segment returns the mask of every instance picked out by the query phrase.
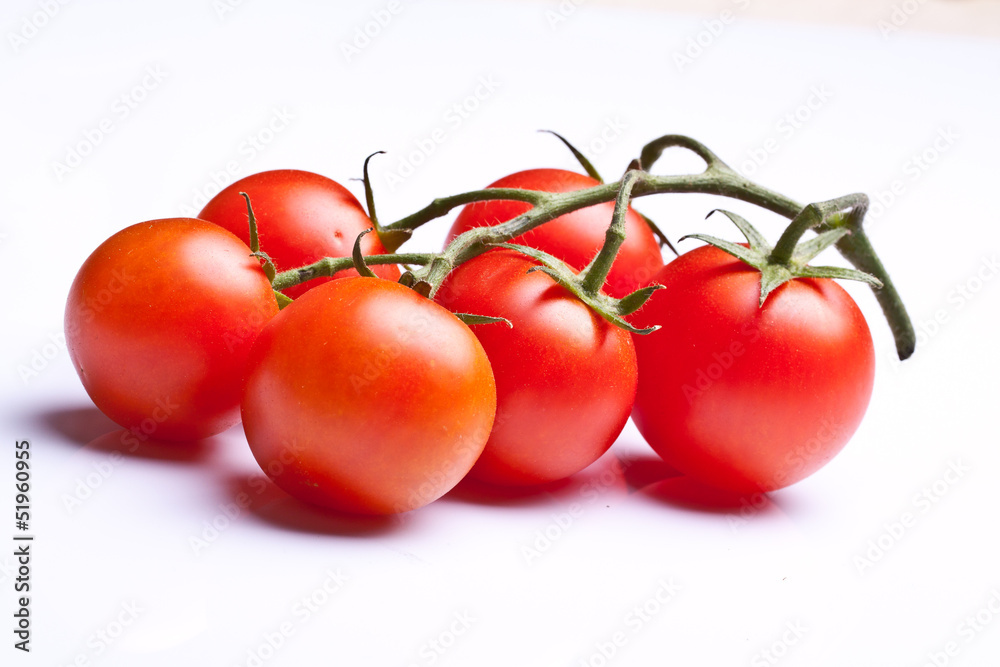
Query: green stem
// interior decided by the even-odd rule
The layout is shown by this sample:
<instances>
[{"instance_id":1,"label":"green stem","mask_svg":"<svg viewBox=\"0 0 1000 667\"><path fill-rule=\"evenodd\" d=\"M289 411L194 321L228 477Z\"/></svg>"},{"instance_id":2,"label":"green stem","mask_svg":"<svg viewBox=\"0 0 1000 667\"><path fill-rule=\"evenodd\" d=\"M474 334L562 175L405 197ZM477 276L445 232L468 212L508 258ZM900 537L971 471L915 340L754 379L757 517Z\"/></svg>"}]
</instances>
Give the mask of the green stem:
<instances>
[{"instance_id":1,"label":"green stem","mask_svg":"<svg viewBox=\"0 0 1000 667\"><path fill-rule=\"evenodd\" d=\"M823 231L846 227L852 232L837 241L836 246L841 255L859 270L875 276L883 283L883 287L873 292L883 311L895 340L898 356L902 360L909 358L915 350L916 336L914 328L898 291L874 249L863 227L864 208L855 208L847 215L836 215L827 220L817 231Z\"/></svg>"},{"instance_id":2,"label":"green stem","mask_svg":"<svg viewBox=\"0 0 1000 667\"><path fill-rule=\"evenodd\" d=\"M239 195L243 197L246 203L249 229L249 246L252 253L257 253L260 251L258 231L258 227L252 207L250 199L248 194L240 191Z\"/></svg>"},{"instance_id":3,"label":"green stem","mask_svg":"<svg viewBox=\"0 0 1000 667\"><path fill-rule=\"evenodd\" d=\"M667 135L646 144L635 167L646 172L632 184L631 198L668 193L695 193L715 195L745 201L793 220L802 216L794 230L788 230L774 249L782 258L807 229L815 228L818 232L848 226L852 233L836 242L836 247L854 267L878 278L884 286L874 292L892 329L900 358L905 359L912 353L915 341L913 326L896 289L867 238L862 225L866 207L854 195L841 199L853 206L849 214L803 209L802 205L783 195L744 178L699 141L682 135ZM418 227L469 203L492 200L522 201L533 205L529 211L500 225L472 229L456 237L441 254L423 255L417 261L387 260L393 262L424 265L412 273L412 284L417 291L432 296L455 266L563 214L619 198L629 170L621 181L565 193L548 193L537 191L501 188L474 191L437 199L423 209L382 228L382 232L408 236ZM652 175L647 172L665 151L673 147L688 149L706 161L706 169L701 173L686 175ZM327 275L352 265L349 257L344 264L318 265L294 272L285 272L276 278L275 288L280 289L318 275ZM314 273L306 277L294 277L311 269ZM371 256L367 263L386 263ZM287 285L278 280L292 281Z\"/></svg>"},{"instance_id":4,"label":"green stem","mask_svg":"<svg viewBox=\"0 0 1000 667\"><path fill-rule=\"evenodd\" d=\"M324 258L310 265L278 273L272 282L273 289L277 291L283 290L305 282L313 278L330 277L341 271L354 268L354 257L344 257L342 258ZM397 253L395 254L379 254L364 256L365 263L369 265L399 264L416 265L423 265L432 261L438 255L426 253Z\"/></svg>"},{"instance_id":5,"label":"green stem","mask_svg":"<svg viewBox=\"0 0 1000 667\"><path fill-rule=\"evenodd\" d=\"M769 258L774 264L786 265L790 262L801 237L810 229L814 229L822 224L835 213L840 213L846 209L866 211L868 207L868 197L863 194L852 194L824 202L809 205L801 209L781 236L770 254Z\"/></svg>"},{"instance_id":6,"label":"green stem","mask_svg":"<svg viewBox=\"0 0 1000 667\"><path fill-rule=\"evenodd\" d=\"M600 251L584 272L582 288L591 293L596 293L601 290L616 258L620 247L626 239L625 220L634 186L641 180L645 173L637 170L630 170L623 176L616 201L611 224L606 233L606 240Z\"/></svg>"},{"instance_id":7,"label":"green stem","mask_svg":"<svg viewBox=\"0 0 1000 667\"><path fill-rule=\"evenodd\" d=\"M394 223L384 226L383 230L387 232L398 231L412 231L426 223L445 215L455 208L478 201L497 200L511 200L529 203L537 207L547 203L551 195L544 192L511 188L495 188L477 191L473 191L436 199L426 207Z\"/></svg>"},{"instance_id":8,"label":"green stem","mask_svg":"<svg viewBox=\"0 0 1000 667\"><path fill-rule=\"evenodd\" d=\"M560 194L555 194L532 191L519 191L523 193L533 193L542 202L523 214L498 225L473 228L457 236L438 256L422 269L414 272L418 284L427 284L426 293L432 297L452 269L456 266L559 216L602 201L607 201L616 198L620 183L612 183ZM479 191L484 195L490 195L498 190ZM502 195L499 199L511 199Z\"/></svg>"},{"instance_id":9,"label":"green stem","mask_svg":"<svg viewBox=\"0 0 1000 667\"><path fill-rule=\"evenodd\" d=\"M363 277L374 278L378 277L368 266L364 258L361 246L361 242L366 235L374 231L374 228L369 228L358 235L353 246L352 257L354 267L358 274Z\"/></svg>"}]
</instances>

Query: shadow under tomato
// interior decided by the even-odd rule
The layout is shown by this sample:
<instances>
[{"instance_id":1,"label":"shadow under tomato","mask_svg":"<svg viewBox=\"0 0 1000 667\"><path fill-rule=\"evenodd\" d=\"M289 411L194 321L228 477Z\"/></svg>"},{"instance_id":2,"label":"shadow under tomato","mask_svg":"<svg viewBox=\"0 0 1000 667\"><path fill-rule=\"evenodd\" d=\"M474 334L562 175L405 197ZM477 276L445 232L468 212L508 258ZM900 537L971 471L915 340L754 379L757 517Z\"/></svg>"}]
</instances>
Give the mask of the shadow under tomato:
<instances>
[{"instance_id":1,"label":"shadow under tomato","mask_svg":"<svg viewBox=\"0 0 1000 667\"><path fill-rule=\"evenodd\" d=\"M629 453L616 455L623 469L623 475L630 493L639 491L650 485L655 484L667 479L678 477L682 474L655 454L646 454Z\"/></svg>"},{"instance_id":2,"label":"shadow under tomato","mask_svg":"<svg viewBox=\"0 0 1000 667\"><path fill-rule=\"evenodd\" d=\"M500 507L528 507L548 504L574 486L571 478L540 485L528 486L500 486L465 477L457 485L439 500L454 501L471 504Z\"/></svg>"},{"instance_id":3,"label":"shadow under tomato","mask_svg":"<svg viewBox=\"0 0 1000 667\"><path fill-rule=\"evenodd\" d=\"M703 484L689 477L679 476L660 481L644 488L641 494L672 507L706 513L723 514L734 514L752 507L755 515L764 515L778 508L768 495L759 493L751 494L742 494L714 488Z\"/></svg>"},{"instance_id":4,"label":"shadow under tomato","mask_svg":"<svg viewBox=\"0 0 1000 667\"><path fill-rule=\"evenodd\" d=\"M210 459L215 449L216 441L215 437L193 441L168 441L149 438L141 439L129 431L120 428L96 438L87 444L84 448L108 453L117 452L128 458L188 464L201 464Z\"/></svg>"},{"instance_id":5,"label":"shadow under tomato","mask_svg":"<svg viewBox=\"0 0 1000 667\"><path fill-rule=\"evenodd\" d=\"M629 454L619 457L624 467L624 474L630 493L637 493L671 507L703 513L728 514L750 511L755 515L763 515L780 509L774 499L768 494L761 493L743 494L715 488L688 477L654 454Z\"/></svg>"},{"instance_id":6,"label":"shadow under tomato","mask_svg":"<svg viewBox=\"0 0 1000 667\"><path fill-rule=\"evenodd\" d=\"M272 526L294 532L347 537L366 537L392 533L402 528L411 521L413 512L400 515L384 516L357 515L339 512L300 501L287 494L263 474L231 475L224 481L232 501L261 521Z\"/></svg>"},{"instance_id":7,"label":"shadow under tomato","mask_svg":"<svg viewBox=\"0 0 1000 667\"><path fill-rule=\"evenodd\" d=\"M70 407L41 411L36 417L38 424L64 436L66 440L54 440L61 443L79 445L78 453L87 450L108 453L118 453L125 457L170 462L199 464L208 459L215 448L215 438L192 441L172 441L158 440L141 433L137 435L122 428L94 407Z\"/></svg>"},{"instance_id":8,"label":"shadow under tomato","mask_svg":"<svg viewBox=\"0 0 1000 667\"><path fill-rule=\"evenodd\" d=\"M504 507L533 507L592 499L598 495L618 493L623 496L645 485L678 473L654 456L638 457L609 451L585 469L567 478L544 484L529 486L497 486L466 477L442 499L481 505Z\"/></svg>"},{"instance_id":9,"label":"shadow under tomato","mask_svg":"<svg viewBox=\"0 0 1000 667\"><path fill-rule=\"evenodd\" d=\"M70 441L82 446L103 435L120 427L97 409L92 406L83 406L65 407L43 410L35 415L35 420L42 426L63 436Z\"/></svg>"}]
</instances>

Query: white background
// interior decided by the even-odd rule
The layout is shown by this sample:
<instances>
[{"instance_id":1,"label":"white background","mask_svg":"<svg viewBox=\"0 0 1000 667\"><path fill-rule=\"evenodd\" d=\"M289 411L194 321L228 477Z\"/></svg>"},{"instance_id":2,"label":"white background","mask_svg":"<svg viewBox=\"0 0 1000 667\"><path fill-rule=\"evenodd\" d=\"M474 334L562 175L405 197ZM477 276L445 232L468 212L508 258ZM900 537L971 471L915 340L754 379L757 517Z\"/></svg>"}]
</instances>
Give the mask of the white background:
<instances>
[{"instance_id":1,"label":"white background","mask_svg":"<svg viewBox=\"0 0 1000 667\"><path fill-rule=\"evenodd\" d=\"M885 37L876 26L836 27L760 21L732 6L727 25L715 9L702 16L568 3L401 2L332 3L247 0L224 12L211 0L165 3L59 2L8 1L0 14L3 149L0 153L0 261L8 281L2 314L0 518L0 607L1 664L80 665L854 665L995 664L1000 653L1000 545L998 534L997 335L1000 232L996 203L1000 51L997 41L921 34L904 25ZM309 510L262 482L239 427L198 445L151 447L121 459L114 425L93 408L72 369L61 338L64 296L81 261L107 236L135 222L196 212L230 165L240 176L272 168L306 168L348 184L369 152L386 150L372 165L381 218L395 220L439 196L481 187L510 171L543 166L574 168L572 157L540 128L557 129L583 148L614 179L647 141L667 132L693 135L753 178L804 203L862 191L885 203L868 218L872 238L922 333L916 356L900 366L877 304L865 287L849 286L870 322L879 359L874 396L863 425L841 455L817 475L765 499L721 504L661 470L631 423L607 456L561 489L505 498L457 492L400 520L347 520ZM13 650L13 441L31 440L33 472L32 653ZM697 231L737 237L707 211L722 204L742 214L775 239L782 221L749 205L696 196L662 196L637 203L674 237ZM417 234L412 249L436 249L449 223L442 221ZM697 161L671 155L657 170L697 169ZM367 24L374 36L356 52L344 52ZM416 153L438 127L445 132L428 156ZM61 174L72 150L89 153ZM253 498L250 507L233 508L241 490ZM895 202L882 195L898 180Z\"/></svg>"}]
</instances>

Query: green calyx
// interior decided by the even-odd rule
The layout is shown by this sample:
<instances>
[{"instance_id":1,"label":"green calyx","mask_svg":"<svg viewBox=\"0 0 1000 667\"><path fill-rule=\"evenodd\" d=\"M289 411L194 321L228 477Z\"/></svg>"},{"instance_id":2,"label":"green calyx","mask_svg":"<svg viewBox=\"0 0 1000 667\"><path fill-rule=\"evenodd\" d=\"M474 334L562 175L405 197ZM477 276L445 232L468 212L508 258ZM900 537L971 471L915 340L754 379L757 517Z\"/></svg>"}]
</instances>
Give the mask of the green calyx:
<instances>
[{"instance_id":1,"label":"green calyx","mask_svg":"<svg viewBox=\"0 0 1000 667\"><path fill-rule=\"evenodd\" d=\"M293 303L293 299L278 291L272 291L278 304L279 310L281 310Z\"/></svg>"},{"instance_id":2,"label":"green calyx","mask_svg":"<svg viewBox=\"0 0 1000 667\"><path fill-rule=\"evenodd\" d=\"M529 272L541 271L547 274L600 316L612 324L632 333L645 335L657 330L659 326L640 330L623 319L640 308L660 286L654 284L635 291L618 300L601 291L625 237L625 218L633 190L643 179L644 173L637 170L629 170L622 178L616 199L611 223L606 233L605 242L587 266L577 274L569 265L553 256L537 249L521 245L506 243L498 245L521 253L539 262L540 266L532 268Z\"/></svg>"},{"instance_id":3,"label":"green calyx","mask_svg":"<svg viewBox=\"0 0 1000 667\"><path fill-rule=\"evenodd\" d=\"M412 236L412 229L404 229L388 230L379 222L375 207L374 194L370 178L368 165L371 159L376 155L384 154L384 151L377 151L366 158L363 165L363 182L368 213L374 229L386 251L390 253L394 252Z\"/></svg>"},{"instance_id":4,"label":"green calyx","mask_svg":"<svg viewBox=\"0 0 1000 667\"><path fill-rule=\"evenodd\" d=\"M853 280L863 282L875 288L881 288L883 283L870 274L852 269L829 266L810 266L807 262L851 232L848 228L837 228L821 233L807 241L798 242L798 238L805 230L822 222L810 225L796 224L802 214L795 219L783 235L777 246L772 247L758 230L742 217L732 212L717 209L710 212L709 216L717 212L723 213L737 226L747 240L749 247L707 235L693 234L681 238L696 238L720 249L761 272L761 284L759 306L763 306L769 294L782 284L796 278L820 278Z\"/></svg>"},{"instance_id":5,"label":"green calyx","mask_svg":"<svg viewBox=\"0 0 1000 667\"><path fill-rule=\"evenodd\" d=\"M635 291L619 300L589 286L587 268L578 274L566 263L547 253L531 247L515 244L504 243L496 246L513 250L525 255L539 262L541 266L533 267L529 272L540 271L548 275L600 316L614 325L633 333L643 335L656 331L659 326L643 329L636 328L624 319L640 308L661 285L654 284Z\"/></svg>"},{"instance_id":6,"label":"green calyx","mask_svg":"<svg viewBox=\"0 0 1000 667\"><path fill-rule=\"evenodd\" d=\"M353 249L352 256L353 266L362 277L371 278L378 278L378 276L370 269L361 249L361 242L365 235L375 231L372 227L361 232L356 239ZM455 313L456 317L467 325L503 323L512 328L513 324L505 318L465 313ZM385 258L384 254L379 258ZM414 285L406 285L411 287Z\"/></svg>"}]
</instances>

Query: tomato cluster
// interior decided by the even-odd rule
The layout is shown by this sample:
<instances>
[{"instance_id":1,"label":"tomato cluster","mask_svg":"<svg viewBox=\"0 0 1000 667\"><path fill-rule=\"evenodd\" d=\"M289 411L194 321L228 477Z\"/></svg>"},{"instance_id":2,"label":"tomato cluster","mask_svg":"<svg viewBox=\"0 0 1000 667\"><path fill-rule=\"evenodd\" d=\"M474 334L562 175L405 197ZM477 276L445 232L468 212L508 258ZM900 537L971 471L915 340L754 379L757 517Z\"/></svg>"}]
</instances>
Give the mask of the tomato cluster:
<instances>
[{"instance_id":1,"label":"tomato cluster","mask_svg":"<svg viewBox=\"0 0 1000 667\"><path fill-rule=\"evenodd\" d=\"M536 260L512 249L491 249L454 267L430 298L409 287L396 263L346 269L275 293L272 272L298 269L328 257L385 253L377 233L360 237L373 223L353 195L331 179L298 170L254 174L222 190L195 219L169 219L140 223L113 235L86 260L71 288L66 311L67 342L73 363L96 407L122 426L161 440L191 440L221 432L241 420L253 456L277 485L298 499L348 513L389 514L412 510L438 498L467 476L495 486L539 485L566 478L596 461L617 439L630 415L655 451L682 472L713 486L744 492L779 489L817 470L844 445L860 422L872 389L874 358L868 327L850 296L829 279L797 279L780 286L760 307L760 273L714 247L699 248L666 265L647 221L629 208L625 218L626 238L605 281L604 292L619 298L652 283L662 287L634 317L636 327L662 327L648 336L633 335L594 311ZM609 202L562 215L512 240L544 251L580 271L603 246L615 204ZM489 186L568 193L599 184L588 176L552 169L519 172ZM499 224L531 209L527 203L490 199L465 206L453 224L449 240L473 228ZM260 234L254 239L243 194L251 201ZM457 314L484 316L468 326Z\"/></svg>"}]
</instances>

